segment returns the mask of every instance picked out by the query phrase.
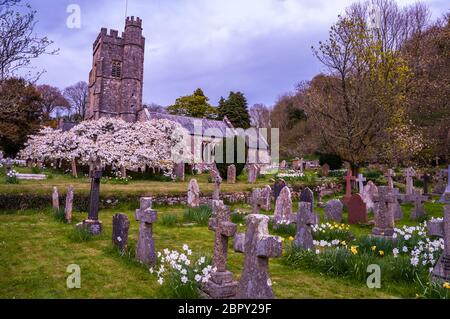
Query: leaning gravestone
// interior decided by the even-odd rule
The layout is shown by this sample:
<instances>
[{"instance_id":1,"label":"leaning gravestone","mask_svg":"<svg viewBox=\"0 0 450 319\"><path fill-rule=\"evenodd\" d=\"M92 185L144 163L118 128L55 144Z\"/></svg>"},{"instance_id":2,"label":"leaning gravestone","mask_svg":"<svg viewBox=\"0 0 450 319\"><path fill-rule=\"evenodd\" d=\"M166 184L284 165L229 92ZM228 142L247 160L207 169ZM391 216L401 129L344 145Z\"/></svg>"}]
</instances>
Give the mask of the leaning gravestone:
<instances>
[{"instance_id":1,"label":"leaning gravestone","mask_svg":"<svg viewBox=\"0 0 450 319\"><path fill-rule=\"evenodd\" d=\"M139 223L139 234L138 241L136 249L136 258L139 262L148 266L152 266L155 265L157 260L156 255L153 236L152 224L156 222L157 218L157 212L151 208L152 204L152 199L148 197L143 197L140 201L140 208L135 211L135 218Z\"/></svg>"},{"instance_id":2,"label":"leaning gravestone","mask_svg":"<svg viewBox=\"0 0 450 319\"><path fill-rule=\"evenodd\" d=\"M441 284L446 282L450 282L450 205L446 205L444 208L444 216L442 220L435 220L428 222L427 226L429 235L444 238L444 250L441 256L435 266L432 272L431 277L432 280Z\"/></svg>"},{"instance_id":3,"label":"leaning gravestone","mask_svg":"<svg viewBox=\"0 0 450 319\"><path fill-rule=\"evenodd\" d=\"M299 202L299 210L297 216L297 231L293 243L294 247L301 248L307 250L311 250L314 246L313 241L313 237L311 231L311 225L316 225L316 215L312 211L312 205L308 202Z\"/></svg>"},{"instance_id":4,"label":"leaning gravestone","mask_svg":"<svg viewBox=\"0 0 450 319\"><path fill-rule=\"evenodd\" d=\"M282 189L286 186L287 186L286 182L282 179L277 179L274 184L273 190L274 192L274 200L276 201Z\"/></svg>"},{"instance_id":5,"label":"leaning gravestone","mask_svg":"<svg viewBox=\"0 0 450 319\"><path fill-rule=\"evenodd\" d=\"M113 220L112 241L113 245L119 249L119 251L123 252L127 250L128 244L128 234L130 223L127 214L118 213L113 216Z\"/></svg>"},{"instance_id":6,"label":"leaning gravestone","mask_svg":"<svg viewBox=\"0 0 450 319\"><path fill-rule=\"evenodd\" d=\"M342 221L343 215L343 205L341 201L337 199L333 199L333 200L328 201L325 207L325 216L327 221L333 221L339 223L343 222Z\"/></svg>"},{"instance_id":7,"label":"leaning gravestone","mask_svg":"<svg viewBox=\"0 0 450 319\"><path fill-rule=\"evenodd\" d=\"M74 192L73 187L71 184L68 188L66 196L65 211L65 220L69 223L71 223L72 219L73 206Z\"/></svg>"},{"instance_id":8,"label":"leaning gravestone","mask_svg":"<svg viewBox=\"0 0 450 319\"><path fill-rule=\"evenodd\" d=\"M426 197L420 194L420 190L415 190L414 193L413 197L414 203L414 207L411 213L411 219L413 220L417 220L424 217L425 215L425 211L423 203L426 199Z\"/></svg>"},{"instance_id":9,"label":"leaning gravestone","mask_svg":"<svg viewBox=\"0 0 450 319\"><path fill-rule=\"evenodd\" d=\"M196 179L191 179L189 183L187 195L187 203L189 207L199 207L200 203L200 193L199 186Z\"/></svg>"},{"instance_id":10,"label":"leaning gravestone","mask_svg":"<svg viewBox=\"0 0 450 319\"><path fill-rule=\"evenodd\" d=\"M292 208L292 201L290 188L286 186L281 191L279 195L275 204L275 209L273 218L274 222L274 228L276 224L289 224L293 221Z\"/></svg>"},{"instance_id":11,"label":"leaning gravestone","mask_svg":"<svg viewBox=\"0 0 450 319\"><path fill-rule=\"evenodd\" d=\"M227 183L230 184L235 184L236 182L236 166L234 164L227 166Z\"/></svg>"},{"instance_id":12,"label":"leaning gravestone","mask_svg":"<svg viewBox=\"0 0 450 319\"><path fill-rule=\"evenodd\" d=\"M394 228L395 224L394 219L394 212L395 196L393 193L392 189L387 186L379 186L378 189L378 194L375 198L375 202L377 205L377 210L375 214L375 225L372 231L372 235L377 237L381 237L391 239L394 233Z\"/></svg>"},{"instance_id":13,"label":"leaning gravestone","mask_svg":"<svg viewBox=\"0 0 450 319\"><path fill-rule=\"evenodd\" d=\"M229 209L224 205L222 201L213 201L214 218L209 219L208 229L215 232L215 238L213 260L213 266L216 270L211 273L211 278L203 285L202 290L211 298L217 298L221 299L226 298L230 298L235 296L238 283L233 280L233 275L227 268L228 239L234 236L237 229L237 225L231 222Z\"/></svg>"},{"instance_id":14,"label":"leaning gravestone","mask_svg":"<svg viewBox=\"0 0 450 319\"><path fill-rule=\"evenodd\" d=\"M367 223L367 207L360 194L353 194L348 202L347 207L348 205L348 220L349 224Z\"/></svg>"},{"instance_id":15,"label":"leaning gravestone","mask_svg":"<svg viewBox=\"0 0 450 319\"><path fill-rule=\"evenodd\" d=\"M247 216L246 223L247 229L245 234L241 233L235 236L234 246L234 250L245 254L243 271L238 286L236 298L241 299L273 299L274 295L272 289L272 284L268 272L269 258L274 258L281 257L282 253L282 240L277 236L273 236L269 235L268 228L269 216L252 214Z\"/></svg>"}]
</instances>

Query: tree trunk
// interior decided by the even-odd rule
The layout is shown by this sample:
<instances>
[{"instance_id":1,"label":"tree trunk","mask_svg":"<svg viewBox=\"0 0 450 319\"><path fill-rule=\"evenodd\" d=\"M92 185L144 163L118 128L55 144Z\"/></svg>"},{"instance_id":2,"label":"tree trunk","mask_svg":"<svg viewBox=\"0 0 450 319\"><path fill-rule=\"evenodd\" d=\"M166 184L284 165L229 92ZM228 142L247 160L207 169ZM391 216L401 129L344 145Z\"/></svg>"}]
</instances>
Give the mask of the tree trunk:
<instances>
[{"instance_id":1,"label":"tree trunk","mask_svg":"<svg viewBox=\"0 0 450 319\"><path fill-rule=\"evenodd\" d=\"M72 175L74 178L78 178L77 172L76 161L77 160L73 159L71 161L71 165Z\"/></svg>"}]
</instances>

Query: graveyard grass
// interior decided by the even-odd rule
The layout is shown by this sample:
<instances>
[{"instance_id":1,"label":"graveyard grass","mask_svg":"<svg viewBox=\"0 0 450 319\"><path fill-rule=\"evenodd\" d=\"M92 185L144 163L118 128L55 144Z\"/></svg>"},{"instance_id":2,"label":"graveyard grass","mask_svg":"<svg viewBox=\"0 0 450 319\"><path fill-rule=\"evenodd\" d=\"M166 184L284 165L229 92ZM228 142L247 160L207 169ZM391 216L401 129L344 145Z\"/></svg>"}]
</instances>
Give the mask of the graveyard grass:
<instances>
[{"instance_id":1,"label":"graveyard grass","mask_svg":"<svg viewBox=\"0 0 450 319\"><path fill-rule=\"evenodd\" d=\"M134 209L138 203L124 203L114 210L101 210L99 215L104 227L104 233L98 237L81 240L79 234L74 233L74 224L86 218L86 212L74 212L72 224L65 224L54 217L51 209L0 212L0 298L161 298L161 288L154 275L150 274L148 269L135 261L133 257L138 233L138 224L134 218ZM422 293L416 284L382 282L382 289L370 289L363 283L349 279L326 275L314 270L299 269L285 263L282 258L271 259L269 269L276 298L414 298ZM155 206L158 213L158 220L154 225L154 235L157 252L166 248L180 250L183 244L188 244L195 254L212 255L215 235L206 226L194 225L185 219L185 206ZM74 185L75 194L88 190L89 184L87 178L73 179L67 175L56 175L45 181L23 181L18 185L0 184L0 193L33 192L48 194L50 208L51 188L56 184L63 193L69 184ZM101 184L101 194L120 192L139 194L144 190L151 190L152 194L185 193L189 179L188 175L185 182L134 181L127 185ZM111 244L112 216L120 212L126 213L130 221L129 242L130 256L120 256ZM66 289L67 266L71 264L78 264L81 268L81 289ZM237 280L243 268L243 254L233 252L230 240L228 266ZM240 177L237 185L222 184L221 192L247 190L268 184L268 179L259 179L257 185L245 184L245 178ZM425 207L429 217L442 217L442 204L426 203ZM208 182L207 174L197 176L202 193L212 193L213 184ZM419 224L408 220L412 205L401 205L405 216L401 222L396 223L396 227ZM365 226L351 225L350 230L357 237L369 234L372 228ZM233 204L230 211L251 212L251 206L244 204ZM242 233L245 229L243 221L238 221L238 231ZM289 243L290 234L280 234L284 239L284 245ZM323 209L315 207L315 211L324 219ZM294 201L292 209L296 210L298 203Z\"/></svg>"}]
</instances>

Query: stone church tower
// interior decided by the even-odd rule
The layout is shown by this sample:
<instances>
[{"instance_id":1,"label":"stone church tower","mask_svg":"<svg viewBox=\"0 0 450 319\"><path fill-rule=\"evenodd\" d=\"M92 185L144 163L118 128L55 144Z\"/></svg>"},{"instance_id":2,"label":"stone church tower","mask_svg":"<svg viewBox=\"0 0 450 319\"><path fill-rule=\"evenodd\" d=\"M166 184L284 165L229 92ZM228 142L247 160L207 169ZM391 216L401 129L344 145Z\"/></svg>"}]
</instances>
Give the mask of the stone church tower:
<instances>
[{"instance_id":1,"label":"stone church tower","mask_svg":"<svg viewBox=\"0 0 450 319\"><path fill-rule=\"evenodd\" d=\"M106 28L102 28L100 33L95 41L93 45L93 65L89 75L89 95L88 106L86 114L86 119L98 119L102 117L117 117L130 122L136 121L142 108L144 55L145 39L142 35L142 21L140 18L126 17L125 30L119 38L117 30L110 30L109 35Z\"/></svg>"}]
</instances>

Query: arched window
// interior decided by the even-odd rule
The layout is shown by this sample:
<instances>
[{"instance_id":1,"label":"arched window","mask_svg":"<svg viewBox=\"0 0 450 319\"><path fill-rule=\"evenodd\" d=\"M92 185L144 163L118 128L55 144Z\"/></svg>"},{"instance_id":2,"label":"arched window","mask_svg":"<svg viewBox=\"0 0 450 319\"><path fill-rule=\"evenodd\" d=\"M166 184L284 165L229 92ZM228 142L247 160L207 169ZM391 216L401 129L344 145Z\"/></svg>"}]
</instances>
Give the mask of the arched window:
<instances>
[{"instance_id":1,"label":"arched window","mask_svg":"<svg viewBox=\"0 0 450 319\"><path fill-rule=\"evenodd\" d=\"M121 76L121 67L122 63L119 61L113 61L112 64L112 77L116 78L120 78Z\"/></svg>"}]
</instances>

